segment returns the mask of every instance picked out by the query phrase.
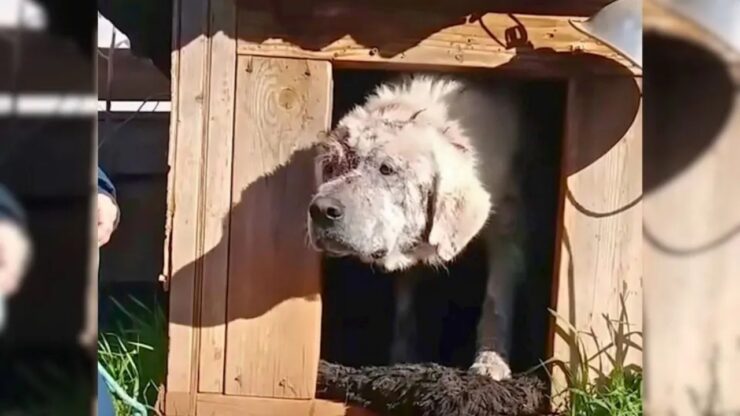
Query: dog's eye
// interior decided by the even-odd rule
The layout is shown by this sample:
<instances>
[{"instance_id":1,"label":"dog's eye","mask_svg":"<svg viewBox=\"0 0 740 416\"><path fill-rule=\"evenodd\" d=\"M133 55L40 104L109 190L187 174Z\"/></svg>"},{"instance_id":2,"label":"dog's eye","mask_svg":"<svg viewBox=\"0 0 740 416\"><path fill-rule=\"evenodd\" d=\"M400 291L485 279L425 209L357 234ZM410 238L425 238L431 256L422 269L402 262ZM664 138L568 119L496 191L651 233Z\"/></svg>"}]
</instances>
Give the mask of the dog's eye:
<instances>
[{"instance_id":1,"label":"dog's eye","mask_svg":"<svg viewBox=\"0 0 740 416\"><path fill-rule=\"evenodd\" d=\"M380 166L379 170L381 174L387 176L393 174L394 172L393 168L389 165L385 163L384 163Z\"/></svg>"},{"instance_id":2,"label":"dog's eye","mask_svg":"<svg viewBox=\"0 0 740 416\"><path fill-rule=\"evenodd\" d=\"M323 175L326 177L330 177L333 175L334 171L334 166L330 163L325 163L323 166Z\"/></svg>"}]
</instances>

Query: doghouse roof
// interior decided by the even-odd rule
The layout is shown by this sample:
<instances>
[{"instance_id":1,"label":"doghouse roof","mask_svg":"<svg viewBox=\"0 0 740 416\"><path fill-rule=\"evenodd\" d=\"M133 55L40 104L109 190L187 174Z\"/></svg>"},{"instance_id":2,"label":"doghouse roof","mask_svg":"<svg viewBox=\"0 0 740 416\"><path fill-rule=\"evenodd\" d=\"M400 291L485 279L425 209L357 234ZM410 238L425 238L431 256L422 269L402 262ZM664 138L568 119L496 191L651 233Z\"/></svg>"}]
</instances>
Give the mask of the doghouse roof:
<instances>
[{"instance_id":1,"label":"doghouse roof","mask_svg":"<svg viewBox=\"0 0 740 416\"><path fill-rule=\"evenodd\" d=\"M238 16L239 52L269 56L290 56L334 61L337 65L350 66L367 62L411 65L410 69L417 67L496 67L507 64L503 69L525 70L535 72L572 72L573 66L595 68L599 71L641 73L638 69L604 45L576 31L569 23L570 19L585 19L613 0L568 0L555 2L542 0L471 0L447 1L391 0L369 1L325 0L313 1L263 0L246 2L237 0L239 11ZM171 41L172 13L171 0L111 0L100 5L101 13L129 36L133 53L151 58L160 70L169 76ZM211 27L211 33L217 33L220 28Z\"/></svg>"}]
</instances>

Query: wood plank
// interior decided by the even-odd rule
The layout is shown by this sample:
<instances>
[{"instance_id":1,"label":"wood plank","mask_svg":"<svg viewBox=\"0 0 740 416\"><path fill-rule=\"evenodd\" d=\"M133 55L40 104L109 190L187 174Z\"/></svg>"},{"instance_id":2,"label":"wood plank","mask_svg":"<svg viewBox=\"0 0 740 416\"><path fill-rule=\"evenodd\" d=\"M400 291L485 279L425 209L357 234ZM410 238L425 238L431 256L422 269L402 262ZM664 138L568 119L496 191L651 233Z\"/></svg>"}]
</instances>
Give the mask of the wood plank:
<instances>
[{"instance_id":1,"label":"wood plank","mask_svg":"<svg viewBox=\"0 0 740 416\"><path fill-rule=\"evenodd\" d=\"M170 154L172 158L170 164L168 211L171 217L165 253L170 252L168 273L170 294L169 324L169 342L167 388L170 392L190 393L195 391L197 372L197 312L195 308L198 295L196 281L196 261L199 257L199 230L201 214L201 201L202 149L204 137L205 70L207 61L207 10L202 2L195 0L180 0L175 2L174 53L175 57L172 77L173 97L172 130Z\"/></svg>"},{"instance_id":2,"label":"wood plank","mask_svg":"<svg viewBox=\"0 0 740 416\"><path fill-rule=\"evenodd\" d=\"M210 52L210 65L209 70L210 86L205 164L206 175L205 192L206 199L203 223L204 252L203 265L200 356L199 363L199 392L223 392L226 325L226 298L228 271L228 242L229 216L231 205L232 162L234 121L234 100L236 77L236 44L234 40L236 20L236 12L233 0L217 0L211 2L211 31Z\"/></svg>"},{"instance_id":3,"label":"wood plank","mask_svg":"<svg viewBox=\"0 0 740 416\"><path fill-rule=\"evenodd\" d=\"M548 0L522 0L514 2L510 0L459 0L454 2L446 1L406 0L400 2L396 0L364 0L359 1L339 0L252 0L251 4L268 5L274 10L287 14L299 16L324 16L328 14L340 12L349 8L358 11L371 7L388 12L397 11L417 11L423 9L427 11L450 16L465 16L471 14L481 14L486 12L501 13L588 17L615 0L562 0L555 2Z\"/></svg>"},{"instance_id":4,"label":"wood plank","mask_svg":"<svg viewBox=\"0 0 740 416\"><path fill-rule=\"evenodd\" d=\"M180 42L179 35L179 15L180 5L178 1L173 1L171 53L171 72L170 76L171 98L172 105L170 113L167 158L167 172L166 207L163 252L163 264L162 271L159 277L165 291L169 291L169 285L172 275L171 253L172 247L172 230L174 213L175 173L178 125L179 109L179 63L180 59L179 48ZM171 349L168 345L168 354ZM169 334L170 324L167 329ZM168 367L170 365L168 356ZM158 404L164 406L163 402Z\"/></svg>"},{"instance_id":5,"label":"wood plank","mask_svg":"<svg viewBox=\"0 0 740 416\"><path fill-rule=\"evenodd\" d=\"M646 188L644 230L646 331L650 337L645 349L646 395L646 414L660 416L709 415L736 414L740 408L737 375L740 370L740 328L736 319L740 313L740 194L737 190L740 174L740 86L729 79L722 62L703 59L701 64L682 68L674 56L657 66L651 66L651 75L644 80L651 97L646 102ZM664 58L674 51L663 51Z\"/></svg>"},{"instance_id":6,"label":"wood plank","mask_svg":"<svg viewBox=\"0 0 740 416\"><path fill-rule=\"evenodd\" d=\"M195 394L184 392L179 392L167 391L164 398L164 415L169 416L195 416L195 404L196 406Z\"/></svg>"},{"instance_id":7,"label":"wood plank","mask_svg":"<svg viewBox=\"0 0 740 416\"><path fill-rule=\"evenodd\" d=\"M375 6L400 7L430 10L450 16L464 16L471 13L484 11L506 13L545 15L576 16L588 17L614 0L516 0L469 0L447 1L407 0L400 2L396 0L373 0L364 2ZM134 49L141 51L154 61L157 67L166 70L170 67L170 46L158 36L150 36L165 30L166 23L162 26L163 16L172 16L171 1L153 2L146 0L133 0L121 3L115 2L101 3L99 10L120 29L127 33L132 40ZM315 10L318 15L328 8L334 9L340 1L334 0L270 0L271 6L291 11L309 8ZM355 8L363 2L344 0L345 4Z\"/></svg>"},{"instance_id":8,"label":"wood plank","mask_svg":"<svg viewBox=\"0 0 740 416\"><path fill-rule=\"evenodd\" d=\"M199 394L197 401L197 416L204 416L374 416L371 412L363 409L349 406L342 403L313 399L302 400L261 398L236 396L227 396L208 394Z\"/></svg>"},{"instance_id":9,"label":"wood plank","mask_svg":"<svg viewBox=\"0 0 740 416\"><path fill-rule=\"evenodd\" d=\"M553 358L569 363L570 371L578 369L577 342L579 337L590 357L615 339L608 320L628 319L630 324L624 331L642 331L642 208L641 204L642 182L642 128L640 104L641 100L639 84L633 78L607 78L585 77L571 80L569 84L563 169L566 176L560 254L559 277L555 284L555 308L559 317L554 328ZM592 378L599 377L599 371L607 374L612 369L605 354L597 354L590 364L598 368L590 373ZM565 387L564 373L555 370L553 389L557 392ZM641 351L631 350L624 359L625 364L641 363ZM594 333L595 340L586 335L576 336L576 330ZM641 344L640 337L632 336L634 342ZM612 347L607 353L616 354Z\"/></svg>"},{"instance_id":10,"label":"wood plank","mask_svg":"<svg viewBox=\"0 0 740 416\"><path fill-rule=\"evenodd\" d=\"M242 54L329 60L338 65L401 68L491 68L498 67L529 76L567 75L574 72L621 73L628 72L639 74L640 70L608 47L574 29L567 16L545 16L487 13L478 18L398 8L391 11L366 7L338 7L321 11L311 9L306 15L296 11L284 12L261 6L259 2L240 5L238 28L238 52Z\"/></svg>"},{"instance_id":11,"label":"wood plank","mask_svg":"<svg viewBox=\"0 0 740 416\"><path fill-rule=\"evenodd\" d=\"M267 397L314 398L320 341L320 257L307 247L305 230L306 208L315 187L312 156L308 149L315 141L319 131L326 130L330 124L332 94L331 67L329 63L303 60L250 57L239 57L238 62L234 155L233 204L231 222L226 370L225 393Z\"/></svg>"}]
</instances>

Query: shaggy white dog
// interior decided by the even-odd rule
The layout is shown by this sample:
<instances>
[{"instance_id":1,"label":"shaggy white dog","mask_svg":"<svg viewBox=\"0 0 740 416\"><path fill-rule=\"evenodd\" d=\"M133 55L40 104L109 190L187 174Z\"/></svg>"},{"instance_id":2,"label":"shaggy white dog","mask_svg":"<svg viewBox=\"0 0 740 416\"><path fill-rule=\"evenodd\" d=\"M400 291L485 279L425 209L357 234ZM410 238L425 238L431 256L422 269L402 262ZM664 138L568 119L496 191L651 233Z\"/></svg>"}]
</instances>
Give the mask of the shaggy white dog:
<instances>
[{"instance_id":1,"label":"shaggy white dog","mask_svg":"<svg viewBox=\"0 0 740 416\"><path fill-rule=\"evenodd\" d=\"M382 85L361 105L345 115L329 135L317 160L320 187L309 208L309 235L314 246L332 255L352 255L390 271L404 269L419 263L441 266L453 259L480 233L489 251L489 274L483 313L478 331L478 352L472 370L499 379L510 376L507 359L510 342L513 286L522 269L521 227L518 215L519 189L512 172L513 159L518 149L517 131L518 109L514 93L505 87L496 87L445 77L417 75Z\"/></svg>"}]
</instances>

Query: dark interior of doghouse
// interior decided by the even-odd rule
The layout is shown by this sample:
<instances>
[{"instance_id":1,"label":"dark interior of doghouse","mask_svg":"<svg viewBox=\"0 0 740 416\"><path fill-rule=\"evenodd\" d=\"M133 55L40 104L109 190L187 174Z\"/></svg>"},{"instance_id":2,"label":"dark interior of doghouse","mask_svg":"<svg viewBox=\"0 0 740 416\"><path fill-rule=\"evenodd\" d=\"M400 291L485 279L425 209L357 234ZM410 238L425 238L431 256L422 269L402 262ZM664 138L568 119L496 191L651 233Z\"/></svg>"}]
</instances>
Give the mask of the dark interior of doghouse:
<instances>
[{"instance_id":1,"label":"dark interior of doghouse","mask_svg":"<svg viewBox=\"0 0 740 416\"><path fill-rule=\"evenodd\" d=\"M515 83L522 96L525 149L521 160L527 227L526 278L518 288L515 302L514 335L511 357L511 369L516 373L534 368L547 359L549 312L552 283L560 174L560 154L564 128L565 82L556 80L534 80L497 75L496 70L470 76L490 78L492 82ZM323 258L322 358L351 366L390 364L390 352L393 335L395 307L393 274L386 274L351 258ZM436 362L444 365L466 368L471 364L475 353L476 329L485 289L487 262L483 242L475 241L445 270L423 268L411 271L421 275L415 290L415 354L418 362ZM354 105L362 103L375 86L398 73L374 70L335 70L333 119L334 124Z\"/></svg>"}]
</instances>

